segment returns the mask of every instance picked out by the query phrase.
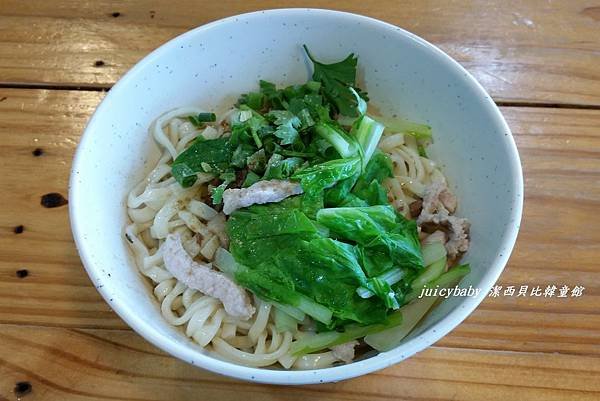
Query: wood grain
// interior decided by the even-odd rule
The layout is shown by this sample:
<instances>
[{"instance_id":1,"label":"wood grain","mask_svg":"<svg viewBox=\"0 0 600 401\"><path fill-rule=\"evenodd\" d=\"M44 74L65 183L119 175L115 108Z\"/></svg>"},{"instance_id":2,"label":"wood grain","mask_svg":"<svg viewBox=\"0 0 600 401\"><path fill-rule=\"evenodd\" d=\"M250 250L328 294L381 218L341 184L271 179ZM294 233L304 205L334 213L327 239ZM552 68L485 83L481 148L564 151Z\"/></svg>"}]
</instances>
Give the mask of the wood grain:
<instances>
[{"instance_id":1,"label":"wood grain","mask_svg":"<svg viewBox=\"0 0 600 401\"><path fill-rule=\"evenodd\" d=\"M432 347L400 364L370 375L339 383L285 388L235 381L193 368L162 353L130 331L82 330L5 325L0 325L0 399L15 399L12 390L16 382L27 381L32 385L32 391L25 400L178 400L191 399L214 400L238 400L242 393L245 400L320 400L405 400L416 401L473 400L504 401L508 399L559 401L597 400L600 395L600 385L597 378L600 373L598 358L565 355L471 350L440 347Z\"/></svg>"},{"instance_id":2,"label":"wood grain","mask_svg":"<svg viewBox=\"0 0 600 401\"><path fill-rule=\"evenodd\" d=\"M525 212L517 246L509 264L500 279L499 285L531 285L563 284L585 286L584 296L580 298L553 299L504 297L487 299L468 319L437 345L447 347L600 356L600 266L597 261L600 250L600 216L597 212L600 203L600 111L533 108L502 108L503 112L514 132L524 165L526 188ZM40 206L40 196L48 192L66 193L70 160L84 124L103 94L94 92L0 89L0 98L7 97L0 104L0 165L5 173L0 178L0 202L6 206L0 209L1 238L0 257L0 323L82 328L119 329L127 328L102 300L85 274L73 245L68 223L67 206L49 210ZM29 269L29 277L18 278L15 271L24 268ZM24 225L24 232L16 235L13 230L16 225ZM43 149L43 156L35 157L31 152L36 148Z\"/></svg>"},{"instance_id":3,"label":"wood grain","mask_svg":"<svg viewBox=\"0 0 600 401\"><path fill-rule=\"evenodd\" d=\"M600 15L597 2L591 0L563 1L451 1L429 1L423 2L388 0L375 3L356 0L349 0L342 3L333 0L301 1L250 0L242 2L232 0L212 1L180 0L175 4L158 0L135 0L126 2L63 0L58 3L41 0L3 0L0 4L0 84L42 84L79 87L109 87L131 66L150 51L171 38L193 27L227 16L259 9L282 7L318 7L344 10L367 15L399 25L438 45L465 66L486 88L496 100L541 103L572 104L600 106Z\"/></svg>"},{"instance_id":4,"label":"wood grain","mask_svg":"<svg viewBox=\"0 0 600 401\"><path fill-rule=\"evenodd\" d=\"M590 0L562 1L429 0L420 2L385 0L376 3L354 0L273 1L131 0L126 2L63 0L57 2L4 0L0 2L0 172L0 379L0 401L19 399L14 389L17 382L30 382L32 389L22 400L239 400L385 400L600 400L600 219L600 3ZM82 268L70 234L67 206L43 208L40 196L54 191L66 197L71 159L85 124L104 94L97 89L108 88L129 68L158 45L193 27L237 13L285 6L330 8L365 14L404 27L439 46L466 67L504 107L503 112L514 133L524 167L526 195L523 219L516 248L497 285L508 286L584 285L583 298L488 297L468 319L432 347L402 363L368 376L333 384L285 388L235 381L191 367L157 350L128 328L101 298ZM17 271L27 269L27 277L18 277ZM86 87L95 91L67 90ZM516 106L545 105L553 108Z\"/></svg>"}]
</instances>

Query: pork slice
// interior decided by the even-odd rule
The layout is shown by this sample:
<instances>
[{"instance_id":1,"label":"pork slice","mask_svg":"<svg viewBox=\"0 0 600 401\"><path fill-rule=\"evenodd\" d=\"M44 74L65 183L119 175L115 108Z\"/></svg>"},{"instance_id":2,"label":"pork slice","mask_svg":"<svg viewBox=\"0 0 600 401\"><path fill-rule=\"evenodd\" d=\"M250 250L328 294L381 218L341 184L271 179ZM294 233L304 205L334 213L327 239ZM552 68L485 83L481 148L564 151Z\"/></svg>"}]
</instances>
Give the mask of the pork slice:
<instances>
[{"instance_id":1,"label":"pork slice","mask_svg":"<svg viewBox=\"0 0 600 401\"><path fill-rule=\"evenodd\" d=\"M439 199L442 204L448 211L451 214L455 212L457 207L457 199L455 195L453 194L446 188L439 193Z\"/></svg>"},{"instance_id":2,"label":"pork slice","mask_svg":"<svg viewBox=\"0 0 600 401\"><path fill-rule=\"evenodd\" d=\"M162 246L163 250L163 258L166 268L175 278L191 288L218 299L221 301L227 313L232 316L247 320L254 314L255 310L246 291L220 272L213 270L211 264L199 263L193 260L183 247L180 234L169 234Z\"/></svg>"},{"instance_id":3,"label":"pork slice","mask_svg":"<svg viewBox=\"0 0 600 401\"><path fill-rule=\"evenodd\" d=\"M467 251L469 246L469 234L470 224L467 219L461 218L454 216L449 216L448 223L450 227L448 240L445 245L448 253L451 257L454 257L460 253Z\"/></svg>"},{"instance_id":4,"label":"pork slice","mask_svg":"<svg viewBox=\"0 0 600 401\"><path fill-rule=\"evenodd\" d=\"M420 226L434 225L441 226L448 231L448 239L445 245L447 251L450 258L456 257L459 253L467 251L469 246L469 232L470 224L468 220L451 215L456 210L457 202L456 198L448 189L444 181L436 181L427 187L424 194L421 213L417 219L417 224Z\"/></svg>"},{"instance_id":5,"label":"pork slice","mask_svg":"<svg viewBox=\"0 0 600 401\"><path fill-rule=\"evenodd\" d=\"M238 209L250 206L254 204L261 204L275 202L279 202L290 196L301 194L303 191L300 184L295 182L291 182L286 180L268 180L264 181L260 181L247 188L235 189L228 189L223 192L223 212L227 215Z\"/></svg>"},{"instance_id":6,"label":"pork slice","mask_svg":"<svg viewBox=\"0 0 600 401\"><path fill-rule=\"evenodd\" d=\"M432 216L436 214L443 213L449 214L450 212L441 201L442 193L448 192L446 184L442 181L436 181L425 188L425 189L421 206L421 212L416 222L420 225L426 222L430 222L433 218Z\"/></svg>"},{"instance_id":7,"label":"pork slice","mask_svg":"<svg viewBox=\"0 0 600 401\"><path fill-rule=\"evenodd\" d=\"M348 364L352 362L354 358L355 354L355 348L359 343L355 340L349 342L341 344L331 347L332 353L335 358L344 362Z\"/></svg>"},{"instance_id":8,"label":"pork slice","mask_svg":"<svg viewBox=\"0 0 600 401\"><path fill-rule=\"evenodd\" d=\"M419 216L422 210L422 207L423 203L420 199L410 203L409 206L409 211L411 218L415 218Z\"/></svg>"}]
</instances>

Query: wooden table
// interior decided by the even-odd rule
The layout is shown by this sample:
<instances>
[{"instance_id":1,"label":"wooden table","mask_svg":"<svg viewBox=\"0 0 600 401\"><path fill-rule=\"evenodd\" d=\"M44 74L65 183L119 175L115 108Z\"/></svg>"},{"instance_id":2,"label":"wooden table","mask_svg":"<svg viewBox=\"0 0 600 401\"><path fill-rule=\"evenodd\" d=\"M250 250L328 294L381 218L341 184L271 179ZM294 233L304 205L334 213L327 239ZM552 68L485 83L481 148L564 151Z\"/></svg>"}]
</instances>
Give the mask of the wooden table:
<instances>
[{"instance_id":1,"label":"wooden table","mask_svg":"<svg viewBox=\"0 0 600 401\"><path fill-rule=\"evenodd\" d=\"M53 192L66 196L71 158L87 120L112 84L134 63L163 42L191 28L228 15L281 6L281 1L191 1L91 1L1 0L0 5L0 324L0 400L13 400L20 394L24 400L325 400L596 400L600 399L600 7L599 1L380 1L291 1L287 5L342 9L372 16L404 27L441 47L473 73L499 104L514 133L523 162L526 187L524 217L516 248L498 286L585 286L583 297L489 297L465 322L431 348L394 367L360 378L334 384L283 388L235 381L193 368L158 351L130 329L106 306L83 270L70 233L67 207L44 208L40 196Z\"/></svg>"}]
</instances>

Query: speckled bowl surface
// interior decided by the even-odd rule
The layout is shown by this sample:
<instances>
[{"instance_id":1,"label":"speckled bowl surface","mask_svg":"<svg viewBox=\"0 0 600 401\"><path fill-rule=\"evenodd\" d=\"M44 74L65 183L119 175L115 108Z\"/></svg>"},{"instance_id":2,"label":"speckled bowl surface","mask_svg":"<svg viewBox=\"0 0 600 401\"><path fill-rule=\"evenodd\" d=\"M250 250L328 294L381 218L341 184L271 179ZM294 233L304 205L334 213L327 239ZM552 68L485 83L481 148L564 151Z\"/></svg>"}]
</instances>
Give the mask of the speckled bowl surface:
<instances>
[{"instance_id":1,"label":"speckled bowl surface","mask_svg":"<svg viewBox=\"0 0 600 401\"><path fill-rule=\"evenodd\" d=\"M464 320L484 298L503 270L515 242L521 215L523 183L520 162L512 135L497 107L484 90L460 65L431 44L395 26L359 15L316 9L283 9L257 12L223 19L190 31L170 41L143 59L112 88L89 122L76 153L70 183L70 214L73 232L81 258L92 281L112 308L140 335L163 350L193 365L226 375L252 381L283 384L299 384L337 381L369 373L399 362L434 343ZM240 93L255 89L260 78L281 84L302 83L310 76L310 66L300 47L306 43L317 58L324 61L338 61L352 52L359 56L359 75L361 84L369 93L371 103L380 113L405 117L430 124L434 131L435 140L430 156L441 163L460 204L458 213L472 221L472 245L464 260L471 263L472 271L461 284L482 289L477 297L447 299L437 306L407 339L394 350L347 365L314 371L289 371L241 366L215 358L190 341L179 328L172 327L162 317L149 285L138 272L124 239L123 228L126 223L125 199L128 192L151 168L158 156L158 149L147 132L150 122L160 114L175 107L190 104L217 111L230 107Z\"/></svg>"}]
</instances>

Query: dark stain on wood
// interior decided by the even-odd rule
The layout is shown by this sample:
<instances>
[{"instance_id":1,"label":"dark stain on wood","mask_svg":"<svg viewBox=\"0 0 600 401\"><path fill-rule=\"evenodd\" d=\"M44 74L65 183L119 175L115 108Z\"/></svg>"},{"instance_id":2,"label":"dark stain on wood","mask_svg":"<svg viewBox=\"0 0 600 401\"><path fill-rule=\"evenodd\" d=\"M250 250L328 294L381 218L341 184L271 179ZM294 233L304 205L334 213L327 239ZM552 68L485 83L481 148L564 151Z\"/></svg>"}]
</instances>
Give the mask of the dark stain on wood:
<instances>
[{"instance_id":1,"label":"dark stain on wood","mask_svg":"<svg viewBox=\"0 0 600 401\"><path fill-rule=\"evenodd\" d=\"M120 16L122 14L119 12L114 12L110 15L115 18L116 18Z\"/></svg>"},{"instance_id":2,"label":"dark stain on wood","mask_svg":"<svg viewBox=\"0 0 600 401\"><path fill-rule=\"evenodd\" d=\"M68 201L64 196L59 193L58 193L52 192L54 193L49 193L42 196L41 199L41 205L44 207L49 208L53 208L62 206L67 205Z\"/></svg>"},{"instance_id":3,"label":"dark stain on wood","mask_svg":"<svg viewBox=\"0 0 600 401\"><path fill-rule=\"evenodd\" d=\"M13 391L17 398L22 397L32 392L32 386L30 382L26 381L22 381L16 383Z\"/></svg>"},{"instance_id":4,"label":"dark stain on wood","mask_svg":"<svg viewBox=\"0 0 600 401\"><path fill-rule=\"evenodd\" d=\"M587 17L591 18L596 21L600 21L600 6L593 6L595 7L590 7L584 8L581 12L581 14Z\"/></svg>"},{"instance_id":5,"label":"dark stain on wood","mask_svg":"<svg viewBox=\"0 0 600 401\"><path fill-rule=\"evenodd\" d=\"M43 155L44 152L43 149L39 148L37 148L33 150L32 153L33 156L38 157L42 155Z\"/></svg>"},{"instance_id":6,"label":"dark stain on wood","mask_svg":"<svg viewBox=\"0 0 600 401\"><path fill-rule=\"evenodd\" d=\"M97 60L96 62L95 60L94 66L97 67L101 67L105 65L105 62L101 60Z\"/></svg>"},{"instance_id":7,"label":"dark stain on wood","mask_svg":"<svg viewBox=\"0 0 600 401\"><path fill-rule=\"evenodd\" d=\"M24 227L23 225L19 225L15 227L14 228L13 230L15 234L19 234L23 233L24 229Z\"/></svg>"},{"instance_id":8,"label":"dark stain on wood","mask_svg":"<svg viewBox=\"0 0 600 401\"><path fill-rule=\"evenodd\" d=\"M4 97L0 98L0 102L2 102L8 99L7 98L5 95Z\"/></svg>"},{"instance_id":9,"label":"dark stain on wood","mask_svg":"<svg viewBox=\"0 0 600 401\"><path fill-rule=\"evenodd\" d=\"M19 278L26 278L29 274L28 270L26 269L21 269L16 271L16 276Z\"/></svg>"}]
</instances>

